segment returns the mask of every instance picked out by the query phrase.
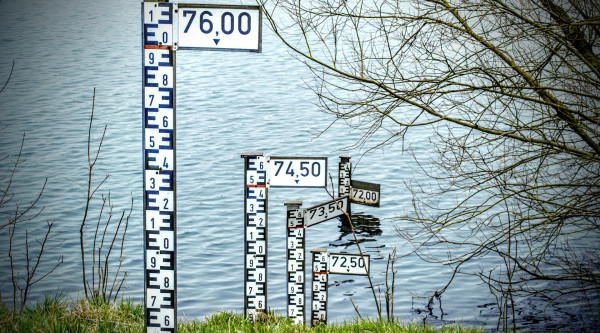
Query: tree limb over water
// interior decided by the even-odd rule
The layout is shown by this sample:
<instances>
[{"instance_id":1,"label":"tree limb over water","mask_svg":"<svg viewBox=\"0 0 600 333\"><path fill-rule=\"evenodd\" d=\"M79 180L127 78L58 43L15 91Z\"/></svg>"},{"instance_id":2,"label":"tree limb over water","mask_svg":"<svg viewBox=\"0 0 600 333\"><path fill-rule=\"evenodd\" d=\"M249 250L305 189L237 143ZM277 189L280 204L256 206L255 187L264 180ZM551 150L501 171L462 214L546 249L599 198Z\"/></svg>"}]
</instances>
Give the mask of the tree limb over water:
<instances>
[{"instance_id":1,"label":"tree limb over water","mask_svg":"<svg viewBox=\"0 0 600 333\"><path fill-rule=\"evenodd\" d=\"M498 266L485 268L476 273L498 298L499 325L515 327L514 295L539 295L551 300L578 294L596 301L600 288L600 108L600 4L596 1L571 0L515 1L446 1L318 0L312 1L258 0L272 29L314 75L310 87L318 97L320 110L361 133L355 147L369 150L398 143L413 156L426 178L407 180L407 186L413 195L413 203L399 219L398 232L424 260L441 263L461 274L466 263L491 254L498 258ZM425 147L411 147L410 133L430 132L430 143ZM433 248L448 248L445 257L433 256Z\"/></svg>"}]
</instances>

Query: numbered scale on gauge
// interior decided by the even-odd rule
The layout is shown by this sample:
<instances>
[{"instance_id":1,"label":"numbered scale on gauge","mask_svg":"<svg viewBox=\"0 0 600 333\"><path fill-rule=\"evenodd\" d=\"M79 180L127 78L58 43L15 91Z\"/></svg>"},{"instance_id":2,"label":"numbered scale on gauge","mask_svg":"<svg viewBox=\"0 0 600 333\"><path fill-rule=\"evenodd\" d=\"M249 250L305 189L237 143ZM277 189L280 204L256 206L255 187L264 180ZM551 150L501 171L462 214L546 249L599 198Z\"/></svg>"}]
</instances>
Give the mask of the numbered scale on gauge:
<instances>
[{"instance_id":1,"label":"numbered scale on gauge","mask_svg":"<svg viewBox=\"0 0 600 333\"><path fill-rule=\"evenodd\" d=\"M327 269L328 263L328 258L326 249L311 249L312 259L312 273L311 312L311 324L314 325L327 323L327 302L328 280L328 273Z\"/></svg>"},{"instance_id":2,"label":"numbered scale on gauge","mask_svg":"<svg viewBox=\"0 0 600 333\"><path fill-rule=\"evenodd\" d=\"M267 229L268 191L266 186L267 180L267 164L266 159L261 152L250 152L241 154L245 164L245 186L244 190L245 212L244 222L245 238L244 254L245 260L244 267L244 313L251 320L257 320L260 313L265 313L267 308Z\"/></svg>"},{"instance_id":3,"label":"numbered scale on gauge","mask_svg":"<svg viewBox=\"0 0 600 333\"><path fill-rule=\"evenodd\" d=\"M340 161L338 167L338 191L340 196L350 195L351 171L351 166L350 159L351 157L347 155L340 155Z\"/></svg>"},{"instance_id":4,"label":"numbered scale on gauge","mask_svg":"<svg viewBox=\"0 0 600 333\"><path fill-rule=\"evenodd\" d=\"M304 278L305 244L304 210L299 208L303 201L287 200L283 203L287 208L287 233L286 237L287 245L287 287L288 303L287 307L288 317L298 324L303 324L305 319L305 295L304 291L305 287Z\"/></svg>"},{"instance_id":5,"label":"numbered scale on gauge","mask_svg":"<svg viewBox=\"0 0 600 333\"><path fill-rule=\"evenodd\" d=\"M370 256L366 255L345 253L332 253L326 252L326 249L311 249L313 264L312 298L312 311L311 322L313 325L322 324L326 324L327 318L328 278L328 274L367 275L370 269Z\"/></svg>"},{"instance_id":6,"label":"numbered scale on gauge","mask_svg":"<svg viewBox=\"0 0 600 333\"><path fill-rule=\"evenodd\" d=\"M143 46L146 48L150 47L173 46L173 16L172 12L173 4L169 3L147 2L142 3L143 9L142 20L143 18Z\"/></svg>"},{"instance_id":7,"label":"numbered scale on gauge","mask_svg":"<svg viewBox=\"0 0 600 333\"><path fill-rule=\"evenodd\" d=\"M350 196L351 173L352 166L350 162L351 156L347 155L339 155L340 161L338 167L338 193L340 197L345 196ZM349 217L352 215L351 207L350 203L345 209ZM349 222L345 216L341 217L342 222L346 224Z\"/></svg>"},{"instance_id":8,"label":"numbered scale on gauge","mask_svg":"<svg viewBox=\"0 0 600 333\"><path fill-rule=\"evenodd\" d=\"M178 31L176 42L178 49L195 49L261 52L261 41L262 13L259 6L190 4L177 4L176 7L178 23L176 27Z\"/></svg>"},{"instance_id":9,"label":"numbered scale on gauge","mask_svg":"<svg viewBox=\"0 0 600 333\"><path fill-rule=\"evenodd\" d=\"M174 107L175 89L175 53L169 48L173 43L173 27L172 4L166 3L142 3L143 16L143 69L142 73L143 103L143 151L144 165L143 178L144 186L144 294L145 326L147 332L174 332L177 326L176 293L176 223L175 162L175 111Z\"/></svg>"},{"instance_id":10,"label":"numbered scale on gauge","mask_svg":"<svg viewBox=\"0 0 600 333\"><path fill-rule=\"evenodd\" d=\"M224 5L170 3L163 1L142 2L141 24L142 38L143 167L144 209L144 273L145 277L144 296L145 328L147 332L175 332L177 327L176 235L176 153L175 136L176 108L175 51L181 49L261 52L262 34L262 11L260 6ZM262 166L247 171L247 185L245 189L246 229L246 273L248 284L246 301L251 313L266 309L266 201L267 163L263 156L254 159Z\"/></svg>"}]
</instances>

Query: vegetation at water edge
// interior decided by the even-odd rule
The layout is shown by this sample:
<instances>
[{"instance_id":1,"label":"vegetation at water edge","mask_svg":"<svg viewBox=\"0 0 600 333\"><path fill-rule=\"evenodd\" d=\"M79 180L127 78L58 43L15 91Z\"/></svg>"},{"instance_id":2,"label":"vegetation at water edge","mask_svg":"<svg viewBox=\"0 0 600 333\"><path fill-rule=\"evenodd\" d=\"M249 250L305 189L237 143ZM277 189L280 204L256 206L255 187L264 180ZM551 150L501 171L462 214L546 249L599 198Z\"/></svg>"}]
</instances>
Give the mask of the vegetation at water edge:
<instances>
[{"instance_id":1,"label":"vegetation at water edge","mask_svg":"<svg viewBox=\"0 0 600 333\"><path fill-rule=\"evenodd\" d=\"M7 308L4 304L0 305L0 332L144 332L144 321L143 304L127 300L116 301L112 304L100 303L94 303L84 300L78 302L68 301L60 296L46 296L45 300L24 309L20 312L14 312ZM325 333L344 332L412 332L416 333L437 332L463 332L472 333L485 332L479 328L467 328L457 325L435 328L417 323L394 323L387 321L367 320L332 324L314 327L297 325L284 317L272 314L258 322L251 322L242 315L231 312L217 313L202 320L197 319L181 320L178 324L178 332L184 333L189 332L321 332Z\"/></svg>"}]
</instances>

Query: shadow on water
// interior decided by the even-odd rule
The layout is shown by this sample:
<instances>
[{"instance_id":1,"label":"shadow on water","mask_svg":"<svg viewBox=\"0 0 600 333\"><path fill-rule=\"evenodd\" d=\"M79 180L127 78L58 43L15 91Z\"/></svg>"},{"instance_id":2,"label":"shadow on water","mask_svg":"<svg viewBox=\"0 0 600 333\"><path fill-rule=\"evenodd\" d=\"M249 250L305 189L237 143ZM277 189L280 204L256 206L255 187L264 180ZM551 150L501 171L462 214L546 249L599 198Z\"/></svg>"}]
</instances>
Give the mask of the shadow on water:
<instances>
[{"instance_id":1,"label":"shadow on water","mask_svg":"<svg viewBox=\"0 0 600 333\"><path fill-rule=\"evenodd\" d=\"M358 242L365 253L371 254L371 259L386 259L382 254L382 249L386 246L377 242L382 234L380 226L380 219L374 216L360 213L355 213L351 217L353 227L357 237ZM444 315L446 315L442 307L442 294L436 291L432 291L426 295L418 295L411 293L412 303L412 312L420 317L423 322L445 323ZM352 249L356 242L352 233L352 228L346 219L340 219L339 226L340 233L338 239L328 245L335 247L340 247L344 249ZM354 282L354 278L345 280L335 281L330 286L338 286L341 284ZM346 296L352 296L351 293Z\"/></svg>"},{"instance_id":2,"label":"shadow on water","mask_svg":"<svg viewBox=\"0 0 600 333\"><path fill-rule=\"evenodd\" d=\"M598 298L586 302L574 296L574 299L548 303L548 301L535 296L518 300L515 305L515 309L517 320L517 329L531 330L536 331L540 329L545 331L560 330L588 332L600 332L600 323L598 319ZM411 298L410 312L424 324L435 325L446 325L456 323L455 314L456 310L451 305L444 308L443 293L436 290L423 291L420 295L407 290ZM351 216L352 223L359 243L364 253L371 255L371 260L383 260L387 259L382 253L386 246L379 218L369 214L357 213ZM478 304L478 320L473 321L472 325L482 325L486 330L494 331L503 327L497 327L499 310L496 302ZM350 252L357 252L351 226L345 219L338 219L339 234L336 240L330 242L329 246ZM330 288L353 283L357 280L351 277L332 279L329 284ZM346 290L343 295L349 297L355 296L355 292ZM452 304L448 295L445 299L448 304Z\"/></svg>"},{"instance_id":3,"label":"shadow on water","mask_svg":"<svg viewBox=\"0 0 600 333\"><path fill-rule=\"evenodd\" d=\"M370 243L368 248L379 248L384 246L377 245L377 238L382 235L382 231L380 228L380 222L379 218L369 215L359 213L351 215L351 218L358 241L359 244ZM346 219L340 219L339 226L340 234L337 240L329 244L330 246L337 247L342 247L345 249L354 246L356 243L352 234L352 228Z\"/></svg>"},{"instance_id":4,"label":"shadow on water","mask_svg":"<svg viewBox=\"0 0 600 333\"><path fill-rule=\"evenodd\" d=\"M597 318L598 312L597 298L594 300L596 304L582 302L582 299L574 296L573 299L556 302L548 303L549 299L536 295L525 298L516 297L515 312L517 319L517 330L532 331L554 331L577 332L600 332L600 323ZM499 311L497 303L490 302L482 305L478 305L479 315L483 318L489 318L490 322L497 325L498 329L502 329L502 325L497 323ZM509 318L509 324L512 318Z\"/></svg>"},{"instance_id":5,"label":"shadow on water","mask_svg":"<svg viewBox=\"0 0 600 333\"><path fill-rule=\"evenodd\" d=\"M411 293L411 306L412 312L420 316L423 324L427 322L440 323L444 323L444 317L445 313L442 307L442 294L436 291L431 293L433 295L426 296L422 296ZM415 307L415 303L419 304Z\"/></svg>"},{"instance_id":6,"label":"shadow on water","mask_svg":"<svg viewBox=\"0 0 600 333\"><path fill-rule=\"evenodd\" d=\"M514 295L514 307L517 330L532 331L598 332L600 332L600 323L598 316L600 305L597 296L588 299L586 295L576 294L567 299L551 299L542 295L530 295L526 297L521 297ZM420 295L409 291L411 298L411 312L420 318L421 322L436 326L456 323L453 313L455 310L451 308L444 310L442 299L443 293L438 291L427 291ZM476 325L482 325L488 331L501 331L505 329L511 329L513 317L509 313L505 323L500 316L501 311L495 301L477 305L479 322L472 322Z\"/></svg>"},{"instance_id":7,"label":"shadow on water","mask_svg":"<svg viewBox=\"0 0 600 333\"><path fill-rule=\"evenodd\" d=\"M357 238L358 242L361 246L363 253L371 255L371 259L376 260L383 258L380 251L385 245L378 244L378 239L382 234L379 218L361 213L351 215L352 222ZM356 242L352 233L352 229L346 218L340 218L338 224L340 233L337 240L329 243L329 246L340 248L349 252L358 253L355 246ZM343 284L352 283L356 282L354 278L348 278L344 279L332 279L328 288L337 287ZM347 291L343 295L348 297L355 296L354 292Z\"/></svg>"}]
</instances>

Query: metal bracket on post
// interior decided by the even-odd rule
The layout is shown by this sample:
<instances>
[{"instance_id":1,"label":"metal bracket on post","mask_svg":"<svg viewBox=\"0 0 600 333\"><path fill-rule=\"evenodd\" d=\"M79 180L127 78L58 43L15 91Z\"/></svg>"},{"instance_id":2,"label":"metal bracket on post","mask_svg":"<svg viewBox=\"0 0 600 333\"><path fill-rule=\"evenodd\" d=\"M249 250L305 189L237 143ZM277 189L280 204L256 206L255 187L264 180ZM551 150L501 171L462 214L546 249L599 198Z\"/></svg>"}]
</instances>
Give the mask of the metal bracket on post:
<instances>
[{"instance_id":1,"label":"metal bracket on post","mask_svg":"<svg viewBox=\"0 0 600 333\"><path fill-rule=\"evenodd\" d=\"M327 324L327 301L328 279L328 257L327 250L322 248L321 248L311 250L312 258L312 285L311 306L312 310L311 317L311 323L313 326L321 324Z\"/></svg>"},{"instance_id":2,"label":"metal bracket on post","mask_svg":"<svg viewBox=\"0 0 600 333\"><path fill-rule=\"evenodd\" d=\"M283 202L287 209L287 235L286 239L287 245L287 289L288 301L287 306L288 318L292 319L296 324L303 324L305 320L305 284L304 273L305 251L305 233L304 210L298 208L302 205L302 201L294 200L287 200Z\"/></svg>"},{"instance_id":3,"label":"metal bracket on post","mask_svg":"<svg viewBox=\"0 0 600 333\"><path fill-rule=\"evenodd\" d=\"M338 178L338 196L341 197L346 195L351 196L351 170L350 155L340 155L339 158L340 158ZM350 200L346 210L348 216L352 216L351 209L351 205ZM349 223L348 219L344 214L340 218L343 223Z\"/></svg>"},{"instance_id":4,"label":"metal bracket on post","mask_svg":"<svg viewBox=\"0 0 600 333\"><path fill-rule=\"evenodd\" d=\"M245 264L244 275L244 312L247 317L254 321L258 319L259 313L266 313L267 305L267 220L268 195L266 168L266 159L261 152L248 152L241 155L245 162L244 207L244 228L245 232L244 243L244 260Z\"/></svg>"}]
</instances>

